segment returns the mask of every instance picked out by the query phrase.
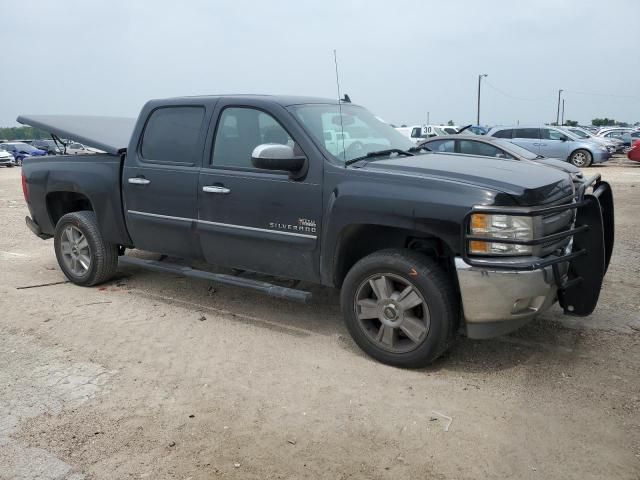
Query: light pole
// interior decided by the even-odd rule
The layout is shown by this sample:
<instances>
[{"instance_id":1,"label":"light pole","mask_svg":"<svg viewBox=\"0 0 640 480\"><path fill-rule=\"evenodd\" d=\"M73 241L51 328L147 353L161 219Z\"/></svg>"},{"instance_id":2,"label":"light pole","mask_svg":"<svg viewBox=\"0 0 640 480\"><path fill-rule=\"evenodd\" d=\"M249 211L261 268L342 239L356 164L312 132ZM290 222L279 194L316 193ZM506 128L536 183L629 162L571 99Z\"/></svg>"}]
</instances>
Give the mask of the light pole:
<instances>
[{"instance_id":1,"label":"light pole","mask_svg":"<svg viewBox=\"0 0 640 480\"><path fill-rule=\"evenodd\" d=\"M487 77L489 75L487 74L482 74L478 75L478 83L477 104L477 120L476 124L480 126L480 108L481 88L481 81L483 77Z\"/></svg>"},{"instance_id":2,"label":"light pole","mask_svg":"<svg viewBox=\"0 0 640 480\"><path fill-rule=\"evenodd\" d=\"M556 125L559 125L560 117L560 105L561 95L563 91L564 90L560 89L559 88L558 95L557 114Z\"/></svg>"},{"instance_id":3,"label":"light pole","mask_svg":"<svg viewBox=\"0 0 640 480\"><path fill-rule=\"evenodd\" d=\"M565 105L565 100L563 97L562 102L562 106L561 121L561 125L564 125L564 121Z\"/></svg>"}]
</instances>

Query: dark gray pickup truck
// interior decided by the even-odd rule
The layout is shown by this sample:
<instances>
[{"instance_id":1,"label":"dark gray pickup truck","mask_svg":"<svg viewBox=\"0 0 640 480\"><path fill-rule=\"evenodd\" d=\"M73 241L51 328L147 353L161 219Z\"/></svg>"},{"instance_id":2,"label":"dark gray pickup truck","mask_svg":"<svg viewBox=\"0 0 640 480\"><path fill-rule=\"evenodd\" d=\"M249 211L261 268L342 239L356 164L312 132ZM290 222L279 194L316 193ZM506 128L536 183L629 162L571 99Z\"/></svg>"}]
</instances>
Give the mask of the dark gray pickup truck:
<instances>
[{"instance_id":1,"label":"dark gray pickup truck","mask_svg":"<svg viewBox=\"0 0 640 480\"><path fill-rule=\"evenodd\" d=\"M110 279L120 262L256 289L277 297L306 301L311 293L246 277L221 274L125 255L125 250L134 248L236 269L340 288L344 320L356 343L372 357L394 366L415 367L430 363L444 351L458 330L473 338L486 338L513 331L558 300L567 315L589 315L596 305L613 246L613 200L610 187L598 177L574 182L567 172L532 162L470 156L445 155L423 151L361 106L317 98L242 95L174 98L147 102L138 119L23 115L18 121L50 132L55 139L70 139L105 151L102 155L29 158L24 164L22 182L30 214L26 225L42 239L52 238L60 267L71 282L88 287Z\"/></svg>"}]
</instances>

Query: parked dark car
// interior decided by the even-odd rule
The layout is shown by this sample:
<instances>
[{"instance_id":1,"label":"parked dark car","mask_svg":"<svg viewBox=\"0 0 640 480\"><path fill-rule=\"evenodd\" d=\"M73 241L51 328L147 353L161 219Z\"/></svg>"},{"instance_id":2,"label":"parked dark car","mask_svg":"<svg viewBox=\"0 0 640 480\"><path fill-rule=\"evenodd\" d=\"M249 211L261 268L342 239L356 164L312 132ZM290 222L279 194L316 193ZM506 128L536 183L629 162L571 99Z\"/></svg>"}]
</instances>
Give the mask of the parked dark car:
<instances>
[{"instance_id":1,"label":"parked dark car","mask_svg":"<svg viewBox=\"0 0 640 480\"><path fill-rule=\"evenodd\" d=\"M63 153L60 148L53 139L41 139L39 140L33 140L31 145L41 150L44 150L49 155L55 155Z\"/></svg>"},{"instance_id":2,"label":"parked dark car","mask_svg":"<svg viewBox=\"0 0 640 480\"><path fill-rule=\"evenodd\" d=\"M610 187L596 175L577 189L568 173L534 162L428 153L360 106L320 98L240 95L177 98L147 102L137 120L91 117L19 116L18 122L103 150L105 154L33 158L23 166L23 188L29 211L26 224L39 238L54 238L55 253L63 273L76 285L91 286L111 279L120 263L259 290L271 296L308 301L310 292L240 276L217 274L165 261L145 260L124 254L126 249L135 248L231 268L340 288L343 316L354 341L372 357L394 366L415 367L427 364L443 353L459 330L474 338L487 338L513 331L559 300L566 314L588 316L596 306L613 245L613 199ZM359 141L338 148L326 131L358 134Z\"/></svg>"},{"instance_id":3,"label":"parked dark car","mask_svg":"<svg viewBox=\"0 0 640 480\"><path fill-rule=\"evenodd\" d=\"M506 140L484 135L460 135L432 138L420 143L419 146L427 148L432 152L485 156L496 158L538 162L568 173L577 181L582 181L583 175L579 168L565 161L554 158L548 158L530 151Z\"/></svg>"},{"instance_id":4,"label":"parked dark car","mask_svg":"<svg viewBox=\"0 0 640 480\"><path fill-rule=\"evenodd\" d=\"M34 156L42 156L47 155L45 151L34 147L26 143L18 142L7 142L0 144L0 148L11 153L14 157L17 165L22 165L24 160L25 159Z\"/></svg>"}]
</instances>

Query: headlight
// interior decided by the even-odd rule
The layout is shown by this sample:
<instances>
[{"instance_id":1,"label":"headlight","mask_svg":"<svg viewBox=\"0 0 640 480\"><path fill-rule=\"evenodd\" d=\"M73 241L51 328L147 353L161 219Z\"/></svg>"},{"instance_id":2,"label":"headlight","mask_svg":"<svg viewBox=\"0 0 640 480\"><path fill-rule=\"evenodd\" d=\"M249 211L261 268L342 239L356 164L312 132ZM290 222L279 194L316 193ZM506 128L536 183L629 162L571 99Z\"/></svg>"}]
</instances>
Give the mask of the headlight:
<instances>
[{"instance_id":1,"label":"headlight","mask_svg":"<svg viewBox=\"0 0 640 480\"><path fill-rule=\"evenodd\" d=\"M608 151L608 148L605 146L601 146L599 147L601 150Z\"/></svg>"},{"instance_id":2,"label":"headlight","mask_svg":"<svg viewBox=\"0 0 640 480\"><path fill-rule=\"evenodd\" d=\"M501 239L516 239L526 241L533 240L533 218L529 216L518 216L499 214L494 214L476 213L471 216L470 229L470 234L476 236L499 240L494 242L475 240L470 240L468 246L469 254L476 255L532 255L532 246L528 245L510 244L498 242Z\"/></svg>"}]
</instances>

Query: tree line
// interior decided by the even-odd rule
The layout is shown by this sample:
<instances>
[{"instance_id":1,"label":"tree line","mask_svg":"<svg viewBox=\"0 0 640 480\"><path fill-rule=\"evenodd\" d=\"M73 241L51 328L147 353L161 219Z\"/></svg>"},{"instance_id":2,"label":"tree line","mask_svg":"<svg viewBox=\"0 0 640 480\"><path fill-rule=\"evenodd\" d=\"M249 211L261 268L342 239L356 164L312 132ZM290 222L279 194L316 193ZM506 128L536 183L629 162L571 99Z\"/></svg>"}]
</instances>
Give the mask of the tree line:
<instances>
[{"instance_id":1,"label":"tree line","mask_svg":"<svg viewBox=\"0 0 640 480\"><path fill-rule=\"evenodd\" d=\"M50 138L50 134L46 132L33 127L25 126L20 127L0 127L0 140L16 140L37 139L41 139Z\"/></svg>"}]
</instances>

